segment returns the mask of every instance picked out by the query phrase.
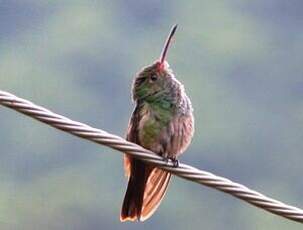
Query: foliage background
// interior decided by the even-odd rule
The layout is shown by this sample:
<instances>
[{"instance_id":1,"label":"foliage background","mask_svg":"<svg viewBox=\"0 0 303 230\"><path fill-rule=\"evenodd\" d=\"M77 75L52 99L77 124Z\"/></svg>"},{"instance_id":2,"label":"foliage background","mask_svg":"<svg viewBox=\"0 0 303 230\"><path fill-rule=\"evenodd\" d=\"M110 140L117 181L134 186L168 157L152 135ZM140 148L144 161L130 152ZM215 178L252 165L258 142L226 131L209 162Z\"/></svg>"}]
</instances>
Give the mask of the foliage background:
<instances>
[{"instance_id":1,"label":"foliage background","mask_svg":"<svg viewBox=\"0 0 303 230\"><path fill-rule=\"evenodd\" d=\"M11 92L72 118L123 136L133 107L130 97L130 89L133 76L141 67L150 63L159 56L165 38L172 24L179 23L176 41L170 51L168 60L176 75L185 85L194 105L196 120L196 133L193 143L181 160L195 166L227 177L288 203L303 207L302 159L303 141L303 70L302 66L303 52L303 13L303 2L299 0L242 1L238 0L148 1L79 1L1 0L0 8L0 88ZM89 229L188 229L302 229L301 225L275 216L248 205L228 195L176 178L172 182L166 197L156 214L149 220L143 223L119 223L119 212L126 184L123 174L121 154L62 133L0 106L0 229Z\"/></svg>"}]
</instances>

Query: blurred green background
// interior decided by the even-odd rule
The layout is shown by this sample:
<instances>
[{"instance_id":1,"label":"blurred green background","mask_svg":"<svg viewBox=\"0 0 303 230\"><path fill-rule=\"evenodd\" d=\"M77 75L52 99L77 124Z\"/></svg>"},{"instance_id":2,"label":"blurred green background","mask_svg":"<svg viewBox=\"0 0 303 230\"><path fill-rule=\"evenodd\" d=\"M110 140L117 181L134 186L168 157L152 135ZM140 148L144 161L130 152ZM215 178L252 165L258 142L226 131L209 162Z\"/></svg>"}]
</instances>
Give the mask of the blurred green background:
<instances>
[{"instance_id":1,"label":"blurred green background","mask_svg":"<svg viewBox=\"0 0 303 230\"><path fill-rule=\"evenodd\" d=\"M196 121L196 132L192 145L180 160L194 166L227 177L287 203L303 207L302 156L303 144L303 44L303 0L270 0L242 1L238 0L190 1L134 1L67 1L1 0L0 5L0 89L8 91L69 117L123 136L133 107L130 97L131 84L134 74L143 66L149 64L159 56L162 46L171 26L175 23L179 24L176 40L169 52L168 60L178 79L183 82L194 106ZM159 209L152 218L143 223L119 223L119 213L126 185L122 164L122 155L105 147L99 146L58 131L8 109L0 106L0 229L51 229L61 230L77 229L219 229L302 229L301 225L273 215L251 206L223 193L174 177L168 192Z\"/></svg>"}]
</instances>

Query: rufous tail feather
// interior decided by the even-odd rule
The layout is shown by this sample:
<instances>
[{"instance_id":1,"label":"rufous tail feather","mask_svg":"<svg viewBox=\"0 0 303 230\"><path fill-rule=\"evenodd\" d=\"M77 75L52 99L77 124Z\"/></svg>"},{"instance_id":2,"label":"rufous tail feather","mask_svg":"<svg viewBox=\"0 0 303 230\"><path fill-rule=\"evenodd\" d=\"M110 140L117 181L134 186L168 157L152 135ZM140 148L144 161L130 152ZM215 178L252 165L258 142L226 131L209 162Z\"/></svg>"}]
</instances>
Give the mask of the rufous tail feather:
<instances>
[{"instance_id":1,"label":"rufous tail feather","mask_svg":"<svg viewBox=\"0 0 303 230\"><path fill-rule=\"evenodd\" d=\"M132 170L129 180L126 193L124 199L120 217L120 221L137 221L135 220L143 221L147 219L155 212L157 208L160 204L164 196L168 186L170 180L171 174L167 172L157 168L152 168L148 166L142 162L134 159L132 162Z\"/></svg>"}]
</instances>

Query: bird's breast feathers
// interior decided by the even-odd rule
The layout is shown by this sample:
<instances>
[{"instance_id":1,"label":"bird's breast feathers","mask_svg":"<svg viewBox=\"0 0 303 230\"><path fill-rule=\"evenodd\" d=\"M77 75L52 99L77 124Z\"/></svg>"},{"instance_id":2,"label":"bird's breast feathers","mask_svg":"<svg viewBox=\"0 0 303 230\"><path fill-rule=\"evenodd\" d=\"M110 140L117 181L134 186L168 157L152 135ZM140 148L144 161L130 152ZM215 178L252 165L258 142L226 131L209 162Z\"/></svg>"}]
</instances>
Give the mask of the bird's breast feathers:
<instances>
[{"instance_id":1,"label":"bird's breast feathers","mask_svg":"<svg viewBox=\"0 0 303 230\"><path fill-rule=\"evenodd\" d=\"M183 152L187 147L190 143L193 133L194 127L192 114L186 115L174 114L169 110L155 108L145 103L140 110L140 119L138 127L138 137L142 146L156 153L165 157L175 157Z\"/></svg>"}]
</instances>

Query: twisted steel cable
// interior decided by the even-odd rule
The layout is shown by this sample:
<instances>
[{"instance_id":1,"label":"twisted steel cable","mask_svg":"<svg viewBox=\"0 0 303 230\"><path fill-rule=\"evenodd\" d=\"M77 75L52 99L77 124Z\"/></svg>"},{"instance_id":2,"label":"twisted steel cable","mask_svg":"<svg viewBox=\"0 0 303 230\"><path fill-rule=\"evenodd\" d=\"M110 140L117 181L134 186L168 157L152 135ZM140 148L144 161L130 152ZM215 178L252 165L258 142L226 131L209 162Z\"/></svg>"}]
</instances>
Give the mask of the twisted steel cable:
<instances>
[{"instance_id":1,"label":"twisted steel cable","mask_svg":"<svg viewBox=\"0 0 303 230\"><path fill-rule=\"evenodd\" d=\"M234 196L253 205L275 214L292 220L298 222L303 223L303 210L268 197L256 191L250 189L243 185L234 182L226 178L218 176L206 171L200 170L191 166L180 163L177 168L172 163L150 151L145 149L138 145L127 141L120 137L106 132L102 130L94 128L84 124L54 113L49 110L24 99L16 97L15 95L0 90L0 103L4 106L8 107L58 129L74 135L117 150L123 153L126 153L147 163L151 163L160 168L170 172L178 176L191 181L211 187Z\"/></svg>"}]
</instances>

